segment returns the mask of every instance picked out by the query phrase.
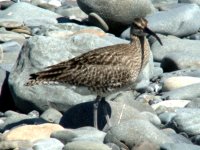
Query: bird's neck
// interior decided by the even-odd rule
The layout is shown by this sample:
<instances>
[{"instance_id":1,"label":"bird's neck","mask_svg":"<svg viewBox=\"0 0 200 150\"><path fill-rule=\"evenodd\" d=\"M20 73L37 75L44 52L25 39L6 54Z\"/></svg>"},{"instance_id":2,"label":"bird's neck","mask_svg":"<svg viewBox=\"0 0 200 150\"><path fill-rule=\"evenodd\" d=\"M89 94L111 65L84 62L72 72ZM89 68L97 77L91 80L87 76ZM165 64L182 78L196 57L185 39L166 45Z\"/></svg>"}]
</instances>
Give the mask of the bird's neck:
<instances>
[{"instance_id":1,"label":"bird's neck","mask_svg":"<svg viewBox=\"0 0 200 150\"><path fill-rule=\"evenodd\" d=\"M142 47L143 46L145 41L145 37L143 36L139 36L131 35L130 38L130 44L135 44L133 45L138 44Z\"/></svg>"}]
</instances>

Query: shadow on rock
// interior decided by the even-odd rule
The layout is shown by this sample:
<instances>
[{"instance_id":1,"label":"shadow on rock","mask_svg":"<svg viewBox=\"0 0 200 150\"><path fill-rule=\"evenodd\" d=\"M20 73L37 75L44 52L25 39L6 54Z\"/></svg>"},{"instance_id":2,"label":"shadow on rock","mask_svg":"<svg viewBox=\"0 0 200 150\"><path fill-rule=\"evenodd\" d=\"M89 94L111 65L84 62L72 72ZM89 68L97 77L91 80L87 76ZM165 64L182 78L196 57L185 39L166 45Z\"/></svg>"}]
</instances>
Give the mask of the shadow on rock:
<instances>
[{"instance_id":1,"label":"shadow on rock","mask_svg":"<svg viewBox=\"0 0 200 150\"><path fill-rule=\"evenodd\" d=\"M1 88L0 95L0 111L4 112L8 110L16 110L16 107L11 94L10 91L8 84L8 82L9 72L6 72L6 76Z\"/></svg>"},{"instance_id":2,"label":"shadow on rock","mask_svg":"<svg viewBox=\"0 0 200 150\"><path fill-rule=\"evenodd\" d=\"M93 119L93 106L94 102L93 101L91 102L87 102L79 104L71 108L64 113L62 119L61 117L60 125L61 125L66 128L77 128L85 126L94 126ZM101 131L103 129L107 122L106 121L103 109L105 107L107 111L109 116L111 116L111 108L109 104L105 101L103 102L101 101L98 108L98 127Z\"/></svg>"}]
</instances>

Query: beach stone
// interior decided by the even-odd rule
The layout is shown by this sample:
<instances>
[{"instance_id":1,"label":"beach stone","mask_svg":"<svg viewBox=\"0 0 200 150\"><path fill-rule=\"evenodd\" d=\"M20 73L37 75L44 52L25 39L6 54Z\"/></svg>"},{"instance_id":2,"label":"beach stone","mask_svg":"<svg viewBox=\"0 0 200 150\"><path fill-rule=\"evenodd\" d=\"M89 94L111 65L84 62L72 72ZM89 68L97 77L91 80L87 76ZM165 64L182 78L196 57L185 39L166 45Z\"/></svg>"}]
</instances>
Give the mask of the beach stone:
<instances>
[{"instance_id":1,"label":"beach stone","mask_svg":"<svg viewBox=\"0 0 200 150\"><path fill-rule=\"evenodd\" d=\"M31 0L31 3L38 6L46 6L46 7L48 6L51 7L49 6L54 7L56 8L61 6L62 4L61 5L62 0Z\"/></svg>"},{"instance_id":2,"label":"beach stone","mask_svg":"<svg viewBox=\"0 0 200 150\"><path fill-rule=\"evenodd\" d=\"M4 133L2 139L5 140L9 141L16 140L28 140L33 142L40 139L49 138L51 133L55 131L61 130L65 129L63 127L57 124L45 123L46 124L34 125L25 125L18 127L15 128L10 130L10 131Z\"/></svg>"},{"instance_id":3,"label":"beach stone","mask_svg":"<svg viewBox=\"0 0 200 150\"><path fill-rule=\"evenodd\" d=\"M6 118L4 119L4 123L2 124L0 124L0 131L3 132L6 130L8 130L16 126L23 124L33 124L46 123L43 119L32 117L29 116L24 114L20 114L15 112L10 111L8 112L9 111L5 112L5 116Z\"/></svg>"},{"instance_id":4,"label":"beach stone","mask_svg":"<svg viewBox=\"0 0 200 150\"><path fill-rule=\"evenodd\" d=\"M176 115L176 113L172 112L165 112L160 114L159 113L159 117L161 121L163 124L167 124L171 122L172 120Z\"/></svg>"},{"instance_id":5,"label":"beach stone","mask_svg":"<svg viewBox=\"0 0 200 150\"><path fill-rule=\"evenodd\" d=\"M0 149L2 150L17 149L25 149L32 150L30 148L32 147L32 143L29 141L16 140L14 141L1 141L0 144Z\"/></svg>"},{"instance_id":6,"label":"beach stone","mask_svg":"<svg viewBox=\"0 0 200 150\"><path fill-rule=\"evenodd\" d=\"M163 58L167 55L168 55L173 52L179 52L179 57L186 54L190 56L195 56L193 55L200 56L199 48L200 46L200 41L196 40L180 39L176 37L170 36L166 36L168 37L161 37L161 39L163 43L162 47L157 41L152 44L151 48L153 55L155 61L161 62ZM192 59L191 57L190 59Z\"/></svg>"},{"instance_id":7,"label":"beach stone","mask_svg":"<svg viewBox=\"0 0 200 150\"><path fill-rule=\"evenodd\" d=\"M31 20L37 20L39 24L45 23L49 23L53 24L57 23L57 22L56 18L61 16L60 15L55 13L48 10L43 9L25 2L21 2L19 3L15 3L8 8L0 12L0 20L11 21L17 21L17 22L26 24L27 23Z\"/></svg>"},{"instance_id":8,"label":"beach stone","mask_svg":"<svg viewBox=\"0 0 200 150\"><path fill-rule=\"evenodd\" d=\"M102 18L111 30L114 31L115 27L118 30L123 31L123 29L127 27L131 22L132 24L133 19L137 17L143 17L153 12L154 10L154 8L150 0L140 0L139 2L134 0L126 0L122 2L120 2L113 0L108 1L106 0L96 0L92 1L88 0L78 0L77 2L79 6L86 14L95 13L101 18Z\"/></svg>"},{"instance_id":9,"label":"beach stone","mask_svg":"<svg viewBox=\"0 0 200 150\"><path fill-rule=\"evenodd\" d=\"M62 149L64 146L65 145L58 140L53 138L45 138L47 139L43 139L36 141L33 145L33 150L62 150Z\"/></svg>"},{"instance_id":10,"label":"beach stone","mask_svg":"<svg viewBox=\"0 0 200 150\"><path fill-rule=\"evenodd\" d=\"M195 77L199 78L200 76L200 69L183 69L179 70L170 72L166 72L161 75L160 78L161 76L160 83L162 83L169 78L173 77L186 76Z\"/></svg>"},{"instance_id":11,"label":"beach stone","mask_svg":"<svg viewBox=\"0 0 200 150\"><path fill-rule=\"evenodd\" d=\"M179 132L184 132L191 136L198 135L200 133L199 126L200 126L199 122L200 118L199 115L200 113L195 111L192 113L182 112L177 113L177 114L173 119L174 124L175 122L176 127Z\"/></svg>"},{"instance_id":12,"label":"beach stone","mask_svg":"<svg viewBox=\"0 0 200 150\"><path fill-rule=\"evenodd\" d=\"M178 51L176 52L172 52L168 54L162 59L161 66L163 69L163 70L167 72L172 71L184 69L189 68L193 69L197 69L200 68L199 59L198 52L197 54L195 53L191 53Z\"/></svg>"},{"instance_id":13,"label":"beach stone","mask_svg":"<svg viewBox=\"0 0 200 150\"><path fill-rule=\"evenodd\" d=\"M93 141L73 141L75 142L71 142L65 145L63 149L64 150L111 150L108 146L102 143L97 142Z\"/></svg>"},{"instance_id":14,"label":"beach stone","mask_svg":"<svg viewBox=\"0 0 200 150\"><path fill-rule=\"evenodd\" d=\"M112 138L113 137L119 140L120 141L124 141L124 144L128 146L128 147L132 147L135 145L137 145L144 141L149 142L154 144L159 145L163 143L173 143L173 141L164 133L153 125L148 121L137 119L133 119L128 121L127 121L120 124L116 126L111 127L111 128L108 132L105 138L105 142L113 142L115 143Z\"/></svg>"},{"instance_id":15,"label":"beach stone","mask_svg":"<svg viewBox=\"0 0 200 150\"><path fill-rule=\"evenodd\" d=\"M144 142L146 141L142 142L141 144L134 147L131 149L138 150L148 150L146 149L151 150L156 150L160 148L158 145L148 142Z\"/></svg>"},{"instance_id":16,"label":"beach stone","mask_svg":"<svg viewBox=\"0 0 200 150\"><path fill-rule=\"evenodd\" d=\"M17 42L22 46L25 41L26 41L25 37L21 34L10 31L5 30L4 28L0 28L0 35L1 33L0 41L4 42L15 41Z\"/></svg>"},{"instance_id":17,"label":"beach stone","mask_svg":"<svg viewBox=\"0 0 200 150\"><path fill-rule=\"evenodd\" d=\"M192 40L200 40L200 32L197 33L192 35L191 35L186 38L188 38Z\"/></svg>"},{"instance_id":18,"label":"beach stone","mask_svg":"<svg viewBox=\"0 0 200 150\"><path fill-rule=\"evenodd\" d=\"M190 103L186 105L186 108L200 108L200 99L198 97L197 99L193 99Z\"/></svg>"},{"instance_id":19,"label":"beach stone","mask_svg":"<svg viewBox=\"0 0 200 150\"><path fill-rule=\"evenodd\" d=\"M192 101L186 100L165 100L167 101L163 101L156 104L151 105L154 110L158 109L160 107L177 107L181 108L186 106L187 104L191 102Z\"/></svg>"},{"instance_id":20,"label":"beach stone","mask_svg":"<svg viewBox=\"0 0 200 150\"><path fill-rule=\"evenodd\" d=\"M197 98L199 98L200 96L200 92L199 94L198 89L200 89L200 84L198 83L199 84L194 84L183 87L173 90L167 92L163 92L162 95L162 99L166 99L179 100L191 100Z\"/></svg>"},{"instance_id":21,"label":"beach stone","mask_svg":"<svg viewBox=\"0 0 200 150\"><path fill-rule=\"evenodd\" d=\"M164 143L166 144L162 144L160 148L163 150L181 150L179 149L184 150L199 150L200 148L200 146L195 145L191 144L181 143L176 144L178 143Z\"/></svg>"},{"instance_id":22,"label":"beach stone","mask_svg":"<svg viewBox=\"0 0 200 150\"><path fill-rule=\"evenodd\" d=\"M0 44L2 46L3 52L7 52L20 51L22 46L22 44L21 46L18 42L14 41L10 41Z\"/></svg>"},{"instance_id":23,"label":"beach stone","mask_svg":"<svg viewBox=\"0 0 200 150\"><path fill-rule=\"evenodd\" d=\"M1 45L0 48L0 64L3 60L3 49Z\"/></svg>"},{"instance_id":24,"label":"beach stone","mask_svg":"<svg viewBox=\"0 0 200 150\"><path fill-rule=\"evenodd\" d=\"M48 109L41 114L40 118L41 118L49 122L54 123L60 124L59 123L62 117L62 114L57 110L53 108L50 108Z\"/></svg>"},{"instance_id":25,"label":"beach stone","mask_svg":"<svg viewBox=\"0 0 200 150\"><path fill-rule=\"evenodd\" d=\"M194 3L200 6L200 1L198 0L178 0L179 3Z\"/></svg>"},{"instance_id":26,"label":"beach stone","mask_svg":"<svg viewBox=\"0 0 200 150\"><path fill-rule=\"evenodd\" d=\"M106 135L106 133L96 129L97 128L89 127L81 127L83 128L72 129L68 129L60 131L56 131L51 134L51 137L54 138L58 139L60 141L65 144L69 143L67 142L80 141L92 141L96 142L103 143L105 135Z\"/></svg>"},{"instance_id":27,"label":"beach stone","mask_svg":"<svg viewBox=\"0 0 200 150\"><path fill-rule=\"evenodd\" d=\"M200 78L187 76L179 76L177 77L171 77L167 79L164 80L163 84L163 88L162 90L164 91L168 91L183 87L184 87L188 85L197 84L195 83L200 83Z\"/></svg>"},{"instance_id":28,"label":"beach stone","mask_svg":"<svg viewBox=\"0 0 200 150\"><path fill-rule=\"evenodd\" d=\"M57 13L63 16L68 17L71 19L75 19L79 20L80 18L80 21L88 17L88 15L83 12L79 7L72 7L70 8L65 6L61 6L63 7L58 7L60 8L56 9L56 13Z\"/></svg>"},{"instance_id":29,"label":"beach stone","mask_svg":"<svg viewBox=\"0 0 200 150\"><path fill-rule=\"evenodd\" d=\"M9 21L1 20L0 21L0 26L3 27L7 28L8 29L18 28L22 26L24 25L22 24L24 23L15 21L11 21L7 20Z\"/></svg>"},{"instance_id":30,"label":"beach stone","mask_svg":"<svg viewBox=\"0 0 200 150\"><path fill-rule=\"evenodd\" d=\"M189 35L195 33L199 30L200 24L200 10L198 5L194 4L187 4L189 5L184 5L181 7L176 8L166 11L164 11L158 12L148 16L147 19L149 22L148 26L151 29L155 32L163 34L179 36L180 37Z\"/></svg>"}]
</instances>

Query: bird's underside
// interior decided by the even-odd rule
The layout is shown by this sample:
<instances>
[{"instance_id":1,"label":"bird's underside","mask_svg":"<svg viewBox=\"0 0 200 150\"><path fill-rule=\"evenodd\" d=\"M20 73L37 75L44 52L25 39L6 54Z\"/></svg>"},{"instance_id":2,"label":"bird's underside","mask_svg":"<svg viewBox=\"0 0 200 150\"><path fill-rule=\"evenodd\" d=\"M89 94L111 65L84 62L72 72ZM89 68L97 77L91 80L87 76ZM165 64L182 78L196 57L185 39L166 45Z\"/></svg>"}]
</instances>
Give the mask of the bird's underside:
<instances>
[{"instance_id":1,"label":"bird's underside","mask_svg":"<svg viewBox=\"0 0 200 150\"><path fill-rule=\"evenodd\" d=\"M31 86L37 84L41 84L44 82L49 82L54 81L62 83L67 83L72 85L83 86L87 87L92 90L98 92L98 91L102 92L106 92L110 89L120 88L127 85L136 80L137 76L132 74L131 70L135 69L137 73L138 66L134 66L134 60L133 62L134 54L130 50L130 44L117 44L119 45L112 46L96 49L95 51L91 51L80 56L74 58L70 60L62 62L58 64L47 67L45 71L34 73L30 75L30 79L26 85Z\"/></svg>"}]
</instances>

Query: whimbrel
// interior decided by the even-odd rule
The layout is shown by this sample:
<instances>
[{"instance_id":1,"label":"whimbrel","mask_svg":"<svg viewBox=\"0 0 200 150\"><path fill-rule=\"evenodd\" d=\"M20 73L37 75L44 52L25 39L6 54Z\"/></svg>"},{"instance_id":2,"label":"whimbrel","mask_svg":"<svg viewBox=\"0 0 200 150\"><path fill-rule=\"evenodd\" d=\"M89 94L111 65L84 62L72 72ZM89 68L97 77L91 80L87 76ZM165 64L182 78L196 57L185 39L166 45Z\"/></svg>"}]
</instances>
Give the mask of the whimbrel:
<instances>
[{"instance_id":1,"label":"whimbrel","mask_svg":"<svg viewBox=\"0 0 200 150\"><path fill-rule=\"evenodd\" d=\"M145 37L147 33L154 36L159 42L162 45L161 41L157 35L149 29L147 27L147 20L143 18L136 18L131 25L130 36L130 44L119 44L96 49L90 51L72 59L47 67L46 70L39 72L31 74L29 80L25 85L30 86L37 84L41 84L44 82L50 82L54 81L83 87L87 87L90 91L94 92L97 96L94 103L94 125L97 129L97 113L98 107L100 100L105 100L105 96L109 94L125 88L130 86L137 80L138 76L144 67L147 63L149 59L149 46L148 42Z\"/></svg>"}]
</instances>

